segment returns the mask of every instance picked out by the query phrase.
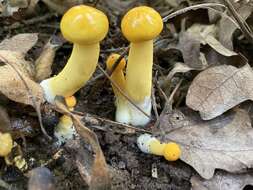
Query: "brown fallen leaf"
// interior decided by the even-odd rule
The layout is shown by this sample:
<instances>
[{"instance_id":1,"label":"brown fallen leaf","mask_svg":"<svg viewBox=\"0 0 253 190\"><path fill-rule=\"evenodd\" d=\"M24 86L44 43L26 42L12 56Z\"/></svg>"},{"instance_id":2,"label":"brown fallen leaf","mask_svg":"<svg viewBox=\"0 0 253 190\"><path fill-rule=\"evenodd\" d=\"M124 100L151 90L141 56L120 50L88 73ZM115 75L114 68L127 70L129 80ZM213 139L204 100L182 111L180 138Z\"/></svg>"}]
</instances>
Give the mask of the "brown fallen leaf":
<instances>
[{"instance_id":1,"label":"brown fallen leaf","mask_svg":"<svg viewBox=\"0 0 253 190\"><path fill-rule=\"evenodd\" d=\"M237 53L228 49L221 44L216 38L217 38L217 29L216 25L212 24L208 25L200 24L194 24L185 31L181 31L179 38L179 40L177 44L170 44L165 50L169 50L174 51L172 50L177 49L181 51L184 61L185 64L189 67L195 70L202 70L208 65L213 64L213 60L212 60L208 57L206 57L207 55L201 47L204 46L210 46L212 50L216 51L215 52L214 57L216 57L219 55L226 56L224 57L229 57L237 55Z\"/></svg>"},{"instance_id":2,"label":"brown fallen leaf","mask_svg":"<svg viewBox=\"0 0 253 190\"><path fill-rule=\"evenodd\" d=\"M218 116L237 105L246 100L253 100L253 73L251 68L247 63L244 67L239 68L229 65L214 66L214 67L207 69L199 74L197 76L193 81L190 86L186 98L186 105L193 109L200 112L202 119L207 120L214 118Z\"/></svg>"},{"instance_id":3,"label":"brown fallen leaf","mask_svg":"<svg viewBox=\"0 0 253 190\"><path fill-rule=\"evenodd\" d=\"M20 77L15 70L13 70L9 65L5 65L0 67L0 76L1 74L0 81L0 92L12 100L18 102L36 107L34 104L29 92L24 82L27 84L32 94L35 99L37 105L40 105L44 100L43 91L41 87L38 83L36 83L23 73L21 74L23 79L23 81ZM0 59L1 61L1 56Z\"/></svg>"},{"instance_id":4,"label":"brown fallen leaf","mask_svg":"<svg viewBox=\"0 0 253 190\"><path fill-rule=\"evenodd\" d=\"M31 78L33 78L35 74L34 67L32 63L24 59L26 53L35 45L38 40L38 34L36 33L23 33L25 34L20 34L16 35L11 38L7 39L4 39L0 44L0 56L4 57L7 61L9 61L13 63L20 69L22 69L22 72L26 74Z\"/></svg>"},{"instance_id":5,"label":"brown fallen leaf","mask_svg":"<svg viewBox=\"0 0 253 190\"><path fill-rule=\"evenodd\" d=\"M47 42L47 43L44 47L41 54L40 55L35 62L35 69L36 71L35 80L39 82L49 77L52 73L51 67L53 63L56 51L62 44L62 40L58 38L60 37L54 36Z\"/></svg>"},{"instance_id":6,"label":"brown fallen leaf","mask_svg":"<svg viewBox=\"0 0 253 190\"><path fill-rule=\"evenodd\" d=\"M231 50L233 50L233 42L232 37L235 31L238 27L226 17L222 16L222 17L219 23L219 27L218 34L219 38L218 38L221 43L222 44L227 48ZM244 21L245 20L250 16L253 11L253 6L249 6L248 4L244 4L240 3L242 4L236 4L236 7L235 7L238 13L241 17Z\"/></svg>"},{"instance_id":7,"label":"brown fallen leaf","mask_svg":"<svg viewBox=\"0 0 253 190\"><path fill-rule=\"evenodd\" d=\"M81 121L80 117L70 112L67 107L63 102L64 102L60 97L56 97L55 102L56 107L58 111L65 115L67 115L71 117L73 121L73 123L78 133L85 141L89 143L94 153L95 153L94 158L91 169L89 170L85 165L85 163L81 163L80 162L78 167L82 169L84 173L85 177L84 178L89 185L89 190L93 190L110 189L111 185L111 181L110 179L109 172L105 159L103 152L99 144L98 138L97 137L95 133L86 127L84 125ZM84 165L80 167L80 164ZM81 175L83 175L82 172Z\"/></svg>"},{"instance_id":8,"label":"brown fallen leaf","mask_svg":"<svg viewBox=\"0 0 253 190\"><path fill-rule=\"evenodd\" d=\"M35 106L30 94L29 92L29 88L35 99L35 104L40 105L44 100L43 95L43 91L39 84L35 83L32 79L34 75L34 70L33 66L30 62L25 60L25 55L29 49L30 49L34 46L38 39L38 34L20 34L8 39L3 40L0 44L0 61L7 65L0 66L0 76L1 74L0 83L0 92L10 99L17 102L30 105ZM10 63L12 66L11 68Z\"/></svg>"},{"instance_id":9,"label":"brown fallen leaf","mask_svg":"<svg viewBox=\"0 0 253 190\"><path fill-rule=\"evenodd\" d=\"M231 172L240 172L253 167L253 130L249 116L246 111L239 109L234 112L230 112L210 121L204 121L194 112L187 109L182 112L180 111L165 112L166 114L160 119L160 129L157 133L157 137L164 142L170 142L172 141L180 144L182 150L181 159L182 160L190 165L205 179L210 179L214 174L215 169L222 169Z\"/></svg>"},{"instance_id":10,"label":"brown fallen leaf","mask_svg":"<svg viewBox=\"0 0 253 190\"><path fill-rule=\"evenodd\" d=\"M197 40L199 40L201 44L205 45L207 44L212 47L215 51L222 55L227 56L233 56L238 54L230 50L225 47L216 39L217 33L218 30L216 25L212 24L213 25L193 24L187 31L187 33L192 36Z\"/></svg>"},{"instance_id":11,"label":"brown fallen leaf","mask_svg":"<svg viewBox=\"0 0 253 190\"><path fill-rule=\"evenodd\" d=\"M225 172L220 171L216 173L212 179L208 180L206 180L198 176L194 176L191 178L192 190L243 190L246 185L253 185L253 177L252 173L248 174L249 173L239 174L232 174Z\"/></svg>"},{"instance_id":12,"label":"brown fallen leaf","mask_svg":"<svg viewBox=\"0 0 253 190\"><path fill-rule=\"evenodd\" d=\"M11 124L9 116L5 108L4 110L4 107L0 106L0 132L7 132L11 131Z\"/></svg>"},{"instance_id":13,"label":"brown fallen leaf","mask_svg":"<svg viewBox=\"0 0 253 190\"><path fill-rule=\"evenodd\" d=\"M6 50L23 53L24 54L34 46L38 40L38 34L36 33L22 33L24 34L20 34L13 36L14 37L8 39L8 38L3 40L0 44L0 50Z\"/></svg>"}]
</instances>

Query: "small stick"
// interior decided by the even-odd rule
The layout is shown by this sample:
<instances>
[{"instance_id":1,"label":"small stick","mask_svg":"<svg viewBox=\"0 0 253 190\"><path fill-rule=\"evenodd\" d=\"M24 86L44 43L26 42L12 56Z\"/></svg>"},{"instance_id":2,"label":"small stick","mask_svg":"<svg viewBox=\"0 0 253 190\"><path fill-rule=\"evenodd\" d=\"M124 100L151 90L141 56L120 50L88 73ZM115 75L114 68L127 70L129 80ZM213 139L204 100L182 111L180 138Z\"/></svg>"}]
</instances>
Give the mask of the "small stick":
<instances>
[{"instance_id":1,"label":"small stick","mask_svg":"<svg viewBox=\"0 0 253 190\"><path fill-rule=\"evenodd\" d=\"M167 109L167 108L171 110L172 112L172 104L173 98L175 94L179 88L183 80L184 79L181 79L172 92L169 98L169 99L166 100L164 108L159 117L159 118L154 125L155 128L158 127L159 123L160 125L160 119L164 116L165 112Z\"/></svg>"},{"instance_id":2,"label":"small stick","mask_svg":"<svg viewBox=\"0 0 253 190\"><path fill-rule=\"evenodd\" d=\"M37 22L41 22L46 20L56 15L54 14L56 13L49 13L42 16L38 17L37 17L27 20L26 20L19 22L13 23L13 24L9 26L5 26L3 29L5 30L3 31L7 31L11 29L17 29L23 27L25 25L31 25L36 23Z\"/></svg>"},{"instance_id":3,"label":"small stick","mask_svg":"<svg viewBox=\"0 0 253 190\"><path fill-rule=\"evenodd\" d=\"M152 106L155 114L156 120L159 118L159 114L158 114L156 101L155 96L155 90L153 85L152 84L152 89L151 94L152 100L151 98L152 102Z\"/></svg>"},{"instance_id":4,"label":"small stick","mask_svg":"<svg viewBox=\"0 0 253 190\"><path fill-rule=\"evenodd\" d=\"M118 85L118 84L115 83L103 68L99 65L98 66L98 67L103 73L110 81L117 89L133 106L141 112L147 117L151 119L152 121L152 117L150 116L145 112L130 99Z\"/></svg>"},{"instance_id":5,"label":"small stick","mask_svg":"<svg viewBox=\"0 0 253 190\"><path fill-rule=\"evenodd\" d=\"M224 4L228 7L228 9L239 25L241 29L241 30L244 35L249 41L252 45L253 41L253 34L249 26L248 25L241 17L237 12L232 4L229 0L223 0Z\"/></svg>"},{"instance_id":6,"label":"small stick","mask_svg":"<svg viewBox=\"0 0 253 190\"><path fill-rule=\"evenodd\" d=\"M195 10L203 8L216 7L221 7L225 9L226 9L226 6L222 4L216 3L202 3L204 4L200 4L187 7L183 9L181 9L172 13L168 15L163 18L163 22L167 22L170 19L177 16L185 13L192 10Z\"/></svg>"},{"instance_id":7,"label":"small stick","mask_svg":"<svg viewBox=\"0 0 253 190\"><path fill-rule=\"evenodd\" d=\"M107 71L107 73L110 77L111 75L117 67L118 66L120 62L124 57L125 56L127 55L130 48L129 45L123 52L120 56L115 62L113 65L111 70Z\"/></svg>"}]
</instances>

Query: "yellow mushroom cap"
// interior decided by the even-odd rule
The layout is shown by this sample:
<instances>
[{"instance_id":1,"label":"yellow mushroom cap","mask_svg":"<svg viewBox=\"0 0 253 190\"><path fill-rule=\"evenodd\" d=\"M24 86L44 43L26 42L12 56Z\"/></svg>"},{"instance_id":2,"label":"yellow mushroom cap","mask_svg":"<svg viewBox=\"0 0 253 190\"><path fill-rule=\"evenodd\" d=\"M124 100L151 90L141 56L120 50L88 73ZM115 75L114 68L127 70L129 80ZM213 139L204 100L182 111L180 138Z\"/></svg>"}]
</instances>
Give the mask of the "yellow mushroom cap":
<instances>
[{"instance_id":1,"label":"yellow mushroom cap","mask_svg":"<svg viewBox=\"0 0 253 190\"><path fill-rule=\"evenodd\" d=\"M3 133L5 134L0 133L0 156L4 157L8 155L11 151L13 147L13 141L11 135L8 133Z\"/></svg>"},{"instance_id":2,"label":"yellow mushroom cap","mask_svg":"<svg viewBox=\"0 0 253 190\"><path fill-rule=\"evenodd\" d=\"M175 143L169 143L165 145L164 150L164 156L166 160L171 161L175 161L179 159L181 154L181 149L179 145Z\"/></svg>"},{"instance_id":3,"label":"yellow mushroom cap","mask_svg":"<svg viewBox=\"0 0 253 190\"><path fill-rule=\"evenodd\" d=\"M77 101L75 97L76 96L71 96L69 97L65 97L65 101L67 106L70 108L72 108L76 105Z\"/></svg>"},{"instance_id":4,"label":"yellow mushroom cap","mask_svg":"<svg viewBox=\"0 0 253 190\"><path fill-rule=\"evenodd\" d=\"M60 25L61 31L65 39L71 42L80 44L84 45L93 44L98 42L102 40L106 35L108 31L109 25L109 23L107 17L104 13L99 10L95 9L95 8L83 5L79 5L71 8L65 13L61 21Z\"/></svg>"},{"instance_id":5,"label":"yellow mushroom cap","mask_svg":"<svg viewBox=\"0 0 253 190\"><path fill-rule=\"evenodd\" d=\"M162 30L163 26L163 22L161 17L159 13L152 8L145 6L142 6L131 9L123 18L121 24L121 28L124 35L130 42L138 42L145 41L153 39L157 36L159 35Z\"/></svg>"},{"instance_id":6,"label":"yellow mushroom cap","mask_svg":"<svg viewBox=\"0 0 253 190\"><path fill-rule=\"evenodd\" d=\"M107 59L106 63L107 69L111 70L114 64L120 56L119 54L111 54ZM119 71L124 69L126 64L126 62L124 58L122 59L121 60L119 64L118 64L116 69L115 70L115 71Z\"/></svg>"}]
</instances>

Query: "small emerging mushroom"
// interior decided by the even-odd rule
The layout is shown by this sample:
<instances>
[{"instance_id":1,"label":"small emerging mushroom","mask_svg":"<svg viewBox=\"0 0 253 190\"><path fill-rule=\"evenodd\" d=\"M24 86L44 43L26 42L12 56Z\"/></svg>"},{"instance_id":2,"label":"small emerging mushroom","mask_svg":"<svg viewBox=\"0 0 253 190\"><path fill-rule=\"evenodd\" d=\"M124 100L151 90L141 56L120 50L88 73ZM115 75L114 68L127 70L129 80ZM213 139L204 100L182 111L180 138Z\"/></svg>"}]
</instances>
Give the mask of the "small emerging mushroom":
<instances>
[{"instance_id":1,"label":"small emerging mushroom","mask_svg":"<svg viewBox=\"0 0 253 190\"><path fill-rule=\"evenodd\" d=\"M137 140L137 144L139 148L142 152L156 155L160 156L164 156L165 159L169 161L175 161L179 159L181 154L181 150L180 146L176 143L171 142L169 143L162 143L156 138L148 134L144 134L140 136L139 136Z\"/></svg>"},{"instance_id":2,"label":"small emerging mushroom","mask_svg":"<svg viewBox=\"0 0 253 190\"><path fill-rule=\"evenodd\" d=\"M57 139L58 139L57 144L59 145L63 144L66 140L71 139L76 135L76 131L73 125L73 121L72 121L71 117L67 116L68 115L64 115L60 117L59 122L56 127L55 130L54 134ZM67 97L65 98L65 102L68 108L72 111L77 102L75 97L73 96L69 97Z\"/></svg>"},{"instance_id":3,"label":"small emerging mushroom","mask_svg":"<svg viewBox=\"0 0 253 190\"><path fill-rule=\"evenodd\" d=\"M102 12L92 7L82 5L77 6L73 7L66 12L63 17L60 24L61 31L65 39L73 43L73 48L72 53L66 65L62 71L57 75L51 78L42 81L40 84L44 90L45 97L48 102L53 103L55 96L59 95L60 96L67 97L71 96L83 86L92 75L95 70L98 60L99 56L100 48L99 42L104 39L108 31L109 23L106 15Z\"/></svg>"},{"instance_id":4,"label":"small emerging mushroom","mask_svg":"<svg viewBox=\"0 0 253 190\"><path fill-rule=\"evenodd\" d=\"M113 91L116 97L116 102L115 100L116 108L116 121L123 123L128 123L130 118L128 109L127 104L128 103L124 96L120 93L118 89L112 84ZM124 73L123 71L126 65L126 62L124 58L122 58L120 62L115 69L111 75L111 78L116 85L123 91L125 91L125 78ZM107 68L107 70L111 70L114 64L118 59L121 56L118 54L111 54L108 58L106 62Z\"/></svg>"},{"instance_id":5,"label":"small emerging mushroom","mask_svg":"<svg viewBox=\"0 0 253 190\"><path fill-rule=\"evenodd\" d=\"M125 89L128 95L134 102L138 106L145 112L149 115L151 115L151 100L152 78L153 54L153 39L159 35L163 28L163 22L161 17L159 13L152 8L144 6L140 6L132 9L123 17L121 24L121 28L124 35L130 42L130 49L128 57L128 61L126 71L126 85ZM127 106L130 112L130 118L128 122L134 125L146 125L150 120L150 118L146 116L132 105L128 103Z\"/></svg>"},{"instance_id":6,"label":"small emerging mushroom","mask_svg":"<svg viewBox=\"0 0 253 190\"><path fill-rule=\"evenodd\" d=\"M1 133L0 131L0 157L6 157L11 151L13 147L13 141L11 136L10 133Z\"/></svg>"}]
</instances>

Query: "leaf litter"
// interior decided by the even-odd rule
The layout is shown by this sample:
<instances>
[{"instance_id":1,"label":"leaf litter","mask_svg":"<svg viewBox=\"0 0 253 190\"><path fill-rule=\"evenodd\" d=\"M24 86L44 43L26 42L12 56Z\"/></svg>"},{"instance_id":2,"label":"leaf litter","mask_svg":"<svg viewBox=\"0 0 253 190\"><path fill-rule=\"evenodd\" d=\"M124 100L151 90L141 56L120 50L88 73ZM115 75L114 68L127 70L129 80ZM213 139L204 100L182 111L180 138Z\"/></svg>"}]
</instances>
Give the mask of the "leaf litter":
<instances>
[{"instance_id":1,"label":"leaf litter","mask_svg":"<svg viewBox=\"0 0 253 190\"><path fill-rule=\"evenodd\" d=\"M157 109L160 114L159 129L152 129L161 141L174 141L180 144L183 152L181 160L194 168L200 176L194 175L191 179L192 189L214 189L238 188L242 189L245 185L252 184L252 175L246 171L252 167L252 128L249 113L244 110L233 108L248 100L252 100L252 71L251 66L252 60L245 61L242 66L236 61L242 56L240 51L233 42L235 32L242 31L239 38L243 38L246 19L250 19L252 12L252 4L246 0L234 1L235 9L241 17L241 22L232 14L230 9L219 2L213 1L203 1L203 4L188 4L190 1L170 2L164 1L150 2L150 5L155 7L159 10L169 9L169 13L161 12L167 23L181 18L180 24L173 23L176 34L171 35L171 31L167 31L157 39L166 55L176 49L182 55L171 61L167 61L172 57L163 57L159 55L161 47L155 48L155 70L160 80L154 79L161 82L162 89L154 88L154 94ZM88 151L77 142L80 150L74 148L78 154L71 163L76 166L82 179L93 189L104 188L110 186L109 172L116 172L120 177L122 170L113 167L109 150L118 149L112 154L121 155L116 158L122 160L124 154L120 151L128 152L133 157L127 157L127 166L123 164L122 168L126 167L126 172L133 170L131 174L123 176L129 181L135 175L141 179L135 186L130 188L143 189L143 183L149 181L147 172L142 176L134 173L136 166L131 168L131 162L141 164L134 159L145 160L147 164L156 165L158 181L163 170L158 166L167 167L173 167L170 163L160 160L154 164L153 156L141 155L135 148L135 138L131 141L131 145L125 145L130 142L122 140L131 138L127 136L135 136L144 131L149 132L149 128L141 130L110 121L112 114L107 114L108 118L99 117L100 111L92 110L96 115L90 115L86 112L92 101L80 98L82 102L79 108L83 112L83 124L80 117L66 110L62 103L57 103L58 111L71 116L77 129L92 148L95 154L81 153ZM0 92L13 101L34 106L31 94L39 105L44 102L42 90L37 82L49 77L51 73L55 74L53 61L58 61L56 50L63 44L54 45L48 41L41 53L35 61L25 59L27 53L38 41L38 34L19 34L9 39L6 39L0 43L0 58L2 62L0 69ZM97 1L93 4L108 12L109 17L114 19L111 25L115 27L124 11L140 3L131 0L122 2ZM114 30L101 46L114 51L125 46L125 40L118 36L119 29ZM82 1L48 1L42 1L52 11L61 14L69 7L75 4L85 3ZM167 111L166 95L176 86L178 81L181 81L177 92L172 92L174 98L172 102L175 109ZM196 22L191 15L198 14L206 18L199 9L208 9L207 16L211 17L211 12L215 16L207 22ZM0 109L0 116L4 119L0 130L6 130L3 125L9 126L7 111ZM19 14L16 10L27 9L28 3L25 6L7 10L3 15L7 16ZM123 136L114 141L112 132ZM112 143L108 145L104 136L108 135ZM101 61L105 60L108 54L101 53ZM161 189L168 189L169 182L165 182ZM16 72L6 62L12 64L20 74ZM172 170L165 174L171 176L175 175ZM38 1L33 1L33 6L38 8ZM95 130L96 133L85 127L84 124ZM98 134L102 149L95 134ZM99 78L91 84L97 85ZM30 95L24 83L30 88ZM87 164L88 157L93 161ZM80 92L85 98L85 91ZM184 105L190 107L183 110ZM66 55L61 53L61 59ZM141 166L146 171L147 166ZM154 184L150 181L150 188ZM228 185L223 187L224 182ZM185 7L184 3L190 5ZM59 54L64 50L60 49ZM163 89L167 93L162 93Z\"/></svg>"}]
</instances>

